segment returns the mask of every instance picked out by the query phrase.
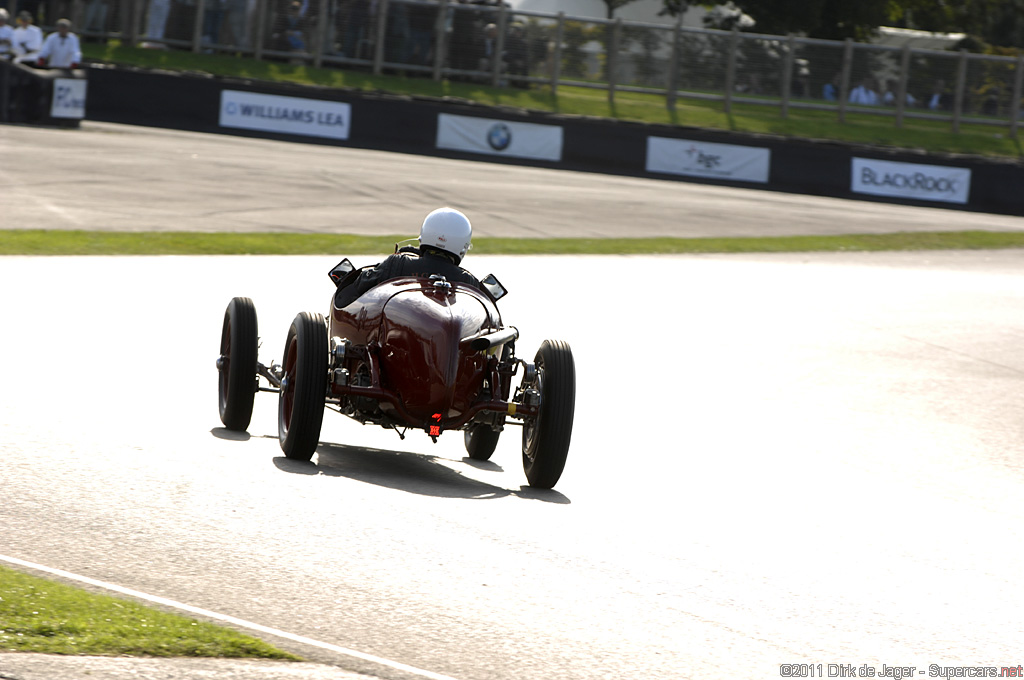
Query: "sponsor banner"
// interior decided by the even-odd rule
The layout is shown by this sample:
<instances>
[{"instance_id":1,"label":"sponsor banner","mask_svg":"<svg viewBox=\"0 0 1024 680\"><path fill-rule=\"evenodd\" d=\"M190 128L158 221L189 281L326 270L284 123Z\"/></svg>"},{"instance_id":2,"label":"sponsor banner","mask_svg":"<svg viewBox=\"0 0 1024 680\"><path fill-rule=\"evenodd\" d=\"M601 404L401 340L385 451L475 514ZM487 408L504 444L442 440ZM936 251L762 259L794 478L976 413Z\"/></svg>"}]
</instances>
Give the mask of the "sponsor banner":
<instances>
[{"instance_id":1,"label":"sponsor banner","mask_svg":"<svg viewBox=\"0 0 1024 680\"><path fill-rule=\"evenodd\" d=\"M348 140L351 116L351 106L347 103L254 93L241 91L223 90L221 94L219 125L225 127Z\"/></svg>"},{"instance_id":2,"label":"sponsor banner","mask_svg":"<svg viewBox=\"0 0 1024 680\"><path fill-rule=\"evenodd\" d=\"M764 183L769 181L770 149L737 145L700 142L689 140L648 136L646 171L697 177Z\"/></svg>"},{"instance_id":3,"label":"sponsor banner","mask_svg":"<svg viewBox=\"0 0 1024 680\"><path fill-rule=\"evenodd\" d=\"M438 117L436 148L494 155L550 161L561 161L563 138L563 129L559 126L514 122L441 113Z\"/></svg>"},{"instance_id":4,"label":"sponsor banner","mask_svg":"<svg viewBox=\"0 0 1024 680\"><path fill-rule=\"evenodd\" d=\"M971 169L866 159L853 157L851 172L851 192L882 196L946 202L965 204L968 200L971 178Z\"/></svg>"},{"instance_id":5,"label":"sponsor banner","mask_svg":"<svg viewBox=\"0 0 1024 680\"><path fill-rule=\"evenodd\" d=\"M81 119L85 117L85 112L87 88L87 79L55 78L53 85L53 93L50 116L54 118Z\"/></svg>"}]
</instances>

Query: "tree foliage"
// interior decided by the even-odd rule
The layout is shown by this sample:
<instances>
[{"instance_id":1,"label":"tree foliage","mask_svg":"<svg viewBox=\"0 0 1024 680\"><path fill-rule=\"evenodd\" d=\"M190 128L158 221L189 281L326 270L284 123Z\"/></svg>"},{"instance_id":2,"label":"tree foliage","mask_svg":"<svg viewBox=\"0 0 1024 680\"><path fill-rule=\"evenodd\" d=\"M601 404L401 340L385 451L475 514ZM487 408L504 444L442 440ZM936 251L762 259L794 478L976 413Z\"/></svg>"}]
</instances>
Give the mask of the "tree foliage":
<instances>
[{"instance_id":1,"label":"tree foliage","mask_svg":"<svg viewBox=\"0 0 1024 680\"><path fill-rule=\"evenodd\" d=\"M736 4L755 19L758 33L781 34L804 33L812 37L828 39L863 38L878 26L888 24L892 14L894 0L858 0L854 2L847 0L738 0Z\"/></svg>"}]
</instances>

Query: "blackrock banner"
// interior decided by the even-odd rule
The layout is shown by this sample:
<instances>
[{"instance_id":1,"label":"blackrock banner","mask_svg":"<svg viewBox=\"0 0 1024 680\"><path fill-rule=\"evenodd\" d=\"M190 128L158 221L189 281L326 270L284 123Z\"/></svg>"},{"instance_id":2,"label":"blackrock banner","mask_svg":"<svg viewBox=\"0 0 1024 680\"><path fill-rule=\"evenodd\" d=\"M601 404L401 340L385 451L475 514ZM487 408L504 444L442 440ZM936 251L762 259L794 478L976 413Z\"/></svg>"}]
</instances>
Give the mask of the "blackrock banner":
<instances>
[{"instance_id":1,"label":"blackrock banner","mask_svg":"<svg viewBox=\"0 0 1024 680\"><path fill-rule=\"evenodd\" d=\"M558 126L506 121L441 113L438 117L436 148L468 152L557 162L561 160L563 141L563 128Z\"/></svg>"},{"instance_id":2,"label":"blackrock banner","mask_svg":"<svg viewBox=\"0 0 1024 680\"><path fill-rule=\"evenodd\" d=\"M225 127L348 140L351 118L351 106L347 103L253 93L242 91L222 90L221 97L219 125Z\"/></svg>"},{"instance_id":3,"label":"blackrock banner","mask_svg":"<svg viewBox=\"0 0 1024 680\"><path fill-rule=\"evenodd\" d=\"M73 119L81 119L85 117L87 86L87 81L83 79L58 78L54 80L50 116L54 118Z\"/></svg>"},{"instance_id":4,"label":"blackrock banner","mask_svg":"<svg viewBox=\"0 0 1024 680\"><path fill-rule=\"evenodd\" d=\"M970 195L971 169L857 158L853 157L851 171L851 192L882 196L966 204Z\"/></svg>"},{"instance_id":5,"label":"blackrock banner","mask_svg":"<svg viewBox=\"0 0 1024 680\"><path fill-rule=\"evenodd\" d=\"M764 148L648 136L647 141L646 171L707 178L764 183L769 182L770 150Z\"/></svg>"}]
</instances>

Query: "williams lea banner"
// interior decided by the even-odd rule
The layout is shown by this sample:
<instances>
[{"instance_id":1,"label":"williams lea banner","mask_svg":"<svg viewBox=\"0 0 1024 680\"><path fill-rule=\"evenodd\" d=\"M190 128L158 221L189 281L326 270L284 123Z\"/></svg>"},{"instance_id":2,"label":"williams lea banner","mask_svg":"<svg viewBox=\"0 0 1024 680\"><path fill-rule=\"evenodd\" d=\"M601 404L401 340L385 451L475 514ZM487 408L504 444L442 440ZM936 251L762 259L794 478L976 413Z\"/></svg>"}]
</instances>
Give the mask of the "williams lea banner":
<instances>
[{"instance_id":1,"label":"williams lea banner","mask_svg":"<svg viewBox=\"0 0 1024 680\"><path fill-rule=\"evenodd\" d=\"M764 183L769 182L770 150L764 148L725 144L719 144L649 136L647 140L646 171L707 178Z\"/></svg>"},{"instance_id":2,"label":"williams lea banner","mask_svg":"<svg viewBox=\"0 0 1024 680\"><path fill-rule=\"evenodd\" d=\"M436 148L493 155L559 162L562 156L563 134L562 127L447 114L438 114Z\"/></svg>"},{"instance_id":3,"label":"williams lea banner","mask_svg":"<svg viewBox=\"0 0 1024 680\"><path fill-rule=\"evenodd\" d=\"M851 171L851 192L882 196L966 204L970 195L971 169L865 159L853 157Z\"/></svg>"},{"instance_id":4,"label":"williams lea banner","mask_svg":"<svg viewBox=\"0 0 1024 680\"><path fill-rule=\"evenodd\" d=\"M346 103L253 93L240 91L224 90L221 95L219 126L261 131L321 137L348 140L352 107Z\"/></svg>"}]
</instances>

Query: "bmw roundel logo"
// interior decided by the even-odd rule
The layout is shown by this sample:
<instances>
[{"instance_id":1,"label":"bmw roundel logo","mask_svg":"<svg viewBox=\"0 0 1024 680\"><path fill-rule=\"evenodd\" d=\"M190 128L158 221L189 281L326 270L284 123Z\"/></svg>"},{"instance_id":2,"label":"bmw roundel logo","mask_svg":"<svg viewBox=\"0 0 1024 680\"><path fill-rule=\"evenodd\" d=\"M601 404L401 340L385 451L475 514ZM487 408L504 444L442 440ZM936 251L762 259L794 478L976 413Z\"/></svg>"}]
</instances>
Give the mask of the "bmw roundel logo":
<instances>
[{"instance_id":1,"label":"bmw roundel logo","mask_svg":"<svg viewBox=\"0 0 1024 680\"><path fill-rule=\"evenodd\" d=\"M507 125L503 123L497 123L492 126L488 132L487 137L488 144L497 151L503 151L510 145L512 138L511 131Z\"/></svg>"}]
</instances>

